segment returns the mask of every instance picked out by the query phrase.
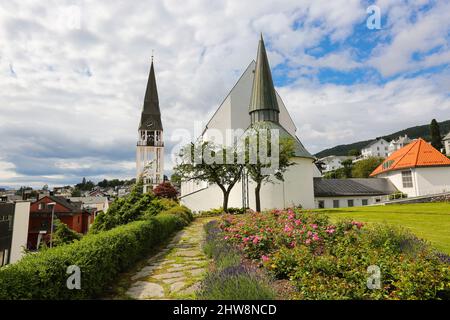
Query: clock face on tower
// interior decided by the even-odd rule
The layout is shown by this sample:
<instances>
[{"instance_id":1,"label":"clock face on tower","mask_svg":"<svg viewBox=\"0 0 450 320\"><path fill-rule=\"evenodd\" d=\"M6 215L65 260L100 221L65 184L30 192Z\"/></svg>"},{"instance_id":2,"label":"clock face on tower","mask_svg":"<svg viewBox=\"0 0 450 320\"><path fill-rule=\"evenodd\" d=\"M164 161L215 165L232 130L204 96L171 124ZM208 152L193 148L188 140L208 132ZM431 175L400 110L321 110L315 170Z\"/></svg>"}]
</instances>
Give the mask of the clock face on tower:
<instances>
[{"instance_id":1,"label":"clock face on tower","mask_svg":"<svg viewBox=\"0 0 450 320\"><path fill-rule=\"evenodd\" d=\"M152 120L148 120L147 122L146 120L145 126L148 128L152 128L154 126L154 122Z\"/></svg>"}]
</instances>

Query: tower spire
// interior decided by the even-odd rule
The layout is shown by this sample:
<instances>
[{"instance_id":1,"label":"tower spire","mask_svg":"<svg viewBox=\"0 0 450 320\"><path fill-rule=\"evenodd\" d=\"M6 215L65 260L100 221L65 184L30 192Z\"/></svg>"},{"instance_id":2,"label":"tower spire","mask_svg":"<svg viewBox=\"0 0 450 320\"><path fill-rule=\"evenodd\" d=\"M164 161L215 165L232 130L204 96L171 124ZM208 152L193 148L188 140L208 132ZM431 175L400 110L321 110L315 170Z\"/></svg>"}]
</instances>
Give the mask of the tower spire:
<instances>
[{"instance_id":1,"label":"tower spire","mask_svg":"<svg viewBox=\"0 0 450 320\"><path fill-rule=\"evenodd\" d=\"M151 59L151 63L149 75L145 94L139 130L149 130L149 126L153 130L162 130L161 117L156 80L154 68L153 55L152 53Z\"/></svg>"},{"instance_id":2,"label":"tower spire","mask_svg":"<svg viewBox=\"0 0 450 320\"><path fill-rule=\"evenodd\" d=\"M261 32L258 48L255 72L254 77L249 111L251 118L251 123L263 121L272 121L278 123L278 119L279 109L275 89L273 83L270 67L267 56L262 33Z\"/></svg>"}]
</instances>

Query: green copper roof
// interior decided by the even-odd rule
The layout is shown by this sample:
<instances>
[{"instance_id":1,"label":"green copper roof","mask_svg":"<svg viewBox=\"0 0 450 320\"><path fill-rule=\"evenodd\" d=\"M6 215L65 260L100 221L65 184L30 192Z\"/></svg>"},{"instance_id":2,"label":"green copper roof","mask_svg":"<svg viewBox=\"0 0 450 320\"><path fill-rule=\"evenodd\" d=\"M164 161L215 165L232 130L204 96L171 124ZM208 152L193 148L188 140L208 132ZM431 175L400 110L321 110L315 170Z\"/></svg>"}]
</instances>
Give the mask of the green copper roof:
<instances>
[{"instance_id":1,"label":"green copper roof","mask_svg":"<svg viewBox=\"0 0 450 320\"><path fill-rule=\"evenodd\" d=\"M265 129L266 130L270 130L274 129L279 130L279 137L282 138L287 137L292 138L295 142L295 149L294 149L296 158L297 157L308 158L314 159L314 158L306 149L301 142L297 137L292 135L283 128L282 126L271 121L264 121L260 122L257 122L251 125L247 130L252 130L250 129L259 130Z\"/></svg>"},{"instance_id":2,"label":"green copper roof","mask_svg":"<svg viewBox=\"0 0 450 320\"><path fill-rule=\"evenodd\" d=\"M250 113L254 111L261 110L272 110L279 112L278 104L271 74L271 72L266 52L263 38L261 33L261 37L259 42L258 49L255 72L254 76L253 85L249 110Z\"/></svg>"},{"instance_id":3,"label":"green copper roof","mask_svg":"<svg viewBox=\"0 0 450 320\"><path fill-rule=\"evenodd\" d=\"M162 130L161 115L159 107L159 103L158 96L155 73L154 68L153 61L152 59L147 85L144 101L139 130Z\"/></svg>"}]
</instances>

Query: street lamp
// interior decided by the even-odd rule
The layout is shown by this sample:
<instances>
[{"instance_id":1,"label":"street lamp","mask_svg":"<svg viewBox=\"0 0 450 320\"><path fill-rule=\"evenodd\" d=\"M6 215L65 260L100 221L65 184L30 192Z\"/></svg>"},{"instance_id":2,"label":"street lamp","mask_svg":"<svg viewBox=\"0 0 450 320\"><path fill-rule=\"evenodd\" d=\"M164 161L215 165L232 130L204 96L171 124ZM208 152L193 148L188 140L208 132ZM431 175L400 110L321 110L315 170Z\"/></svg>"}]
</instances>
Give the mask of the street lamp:
<instances>
[{"instance_id":1,"label":"street lamp","mask_svg":"<svg viewBox=\"0 0 450 320\"><path fill-rule=\"evenodd\" d=\"M54 218L54 211L56 204L55 202L50 202L52 203L47 203L47 206L52 206L51 222L50 239L50 248L52 248L53 240L53 234Z\"/></svg>"}]
</instances>

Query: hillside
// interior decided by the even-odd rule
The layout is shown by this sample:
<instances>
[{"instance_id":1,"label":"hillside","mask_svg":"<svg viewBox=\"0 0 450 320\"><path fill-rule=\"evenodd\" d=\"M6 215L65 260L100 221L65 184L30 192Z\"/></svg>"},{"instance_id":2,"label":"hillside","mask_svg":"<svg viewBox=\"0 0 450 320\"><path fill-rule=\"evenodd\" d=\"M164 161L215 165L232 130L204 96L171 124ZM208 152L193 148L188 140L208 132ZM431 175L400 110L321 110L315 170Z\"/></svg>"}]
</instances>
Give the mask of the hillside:
<instances>
[{"instance_id":1,"label":"hillside","mask_svg":"<svg viewBox=\"0 0 450 320\"><path fill-rule=\"evenodd\" d=\"M354 143L336 146L319 152L314 155L319 158L325 157L331 155L341 156L348 155L348 152L353 149L357 149L359 150L369 144L372 140L359 141ZM418 138L420 137L428 141L430 140L429 124L423 125L407 128L388 135L382 136L385 140L390 141L395 138L401 135L407 134L411 138ZM440 131L442 135L447 134L450 130L450 120L446 120L448 121L439 122Z\"/></svg>"}]
</instances>

